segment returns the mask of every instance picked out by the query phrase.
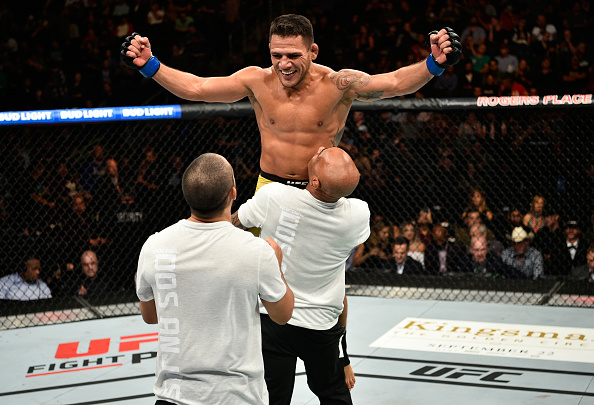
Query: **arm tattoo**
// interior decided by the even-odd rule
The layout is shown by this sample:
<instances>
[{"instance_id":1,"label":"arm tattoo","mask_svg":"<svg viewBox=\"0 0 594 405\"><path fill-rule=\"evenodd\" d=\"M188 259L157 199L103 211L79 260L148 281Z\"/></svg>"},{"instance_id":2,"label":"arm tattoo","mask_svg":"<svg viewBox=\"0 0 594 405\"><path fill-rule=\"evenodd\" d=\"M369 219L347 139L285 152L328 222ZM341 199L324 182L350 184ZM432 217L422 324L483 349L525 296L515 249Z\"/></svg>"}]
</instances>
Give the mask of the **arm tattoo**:
<instances>
[{"instance_id":1,"label":"arm tattoo","mask_svg":"<svg viewBox=\"0 0 594 405\"><path fill-rule=\"evenodd\" d=\"M364 93L360 93L356 92L356 98L360 100L379 100L384 93L383 91L369 91L371 92Z\"/></svg>"},{"instance_id":2,"label":"arm tattoo","mask_svg":"<svg viewBox=\"0 0 594 405\"><path fill-rule=\"evenodd\" d=\"M342 138L345 128L344 126L343 128L339 129L332 140L332 145L333 147L337 147L339 144Z\"/></svg>"},{"instance_id":3,"label":"arm tattoo","mask_svg":"<svg viewBox=\"0 0 594 405\"><path fill-rule=\"evenodd\" d=\"M232 214L231 219L231 223L235 226L242 229L246 230L247 228L242 225L238 217L238 213L236 212Z\"/></svg>"},{"instance_id":4,"label":"arm tattoo","mask_svg":"<svg viewBox=\"0 0 594 405\"><path fill-rule=\"evenodd\" d=\"M371 77L364 73L345 70L330 74L330 78L335 81L336 85L339 90L358 89L369 84L372 81ZM359 92L355 92L356 96L355 98L361 100L380 100L385 91L377 90L379 91Z\"/></svg>"},{"instance_id":5,"label":"arm tattoo","mask_svg":"<svg viewBox=\"0 0 594 405\"><path fill-rule=\"evenodd\" d=\"M369 76L360 72L355 72L347 70L341 70L341 71L330 74L330 79L335 81L336 86L340 90L345 90L351 88L355 88L355 89L368 84L372 80Z\"/></svg>"}]
</instances>

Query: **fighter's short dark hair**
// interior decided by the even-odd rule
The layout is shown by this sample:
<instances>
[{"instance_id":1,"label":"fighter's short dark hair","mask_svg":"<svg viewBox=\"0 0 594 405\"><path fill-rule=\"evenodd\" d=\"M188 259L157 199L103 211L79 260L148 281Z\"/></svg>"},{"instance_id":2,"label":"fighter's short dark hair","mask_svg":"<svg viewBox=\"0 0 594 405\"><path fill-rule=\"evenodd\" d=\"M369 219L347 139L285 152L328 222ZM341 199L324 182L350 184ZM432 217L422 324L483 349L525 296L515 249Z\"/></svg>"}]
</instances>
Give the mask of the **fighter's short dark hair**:
<instances>
[{"instance_id":1,"label":"fighter's short dark hair","mask_svg":"<svg viewBox=\"0 0 594 405\"><path fill-rule=\"evenodd\" d=\"M282 37L301 36L309 47L314 41L314 36L312 24L309 19L301 15L293 14L287 14L276 17L271 24L269 34L269 41L274 34Z\"/></svg>"},{"instance_id":2,"label":"fighter's short dark hair","mask_svg":"<svg viewBox=\"0 0 594 405\"><path fill-rule=\"evenodd\" d=\"M184 197L192 212L202 218L210 218L219 214L226 206L229 193L234 184L233 171L226 160L222 156L212 153L206 153L201 155L192 162L185 171L182 178L182 189Z\"/></svg>"}]
</instances>

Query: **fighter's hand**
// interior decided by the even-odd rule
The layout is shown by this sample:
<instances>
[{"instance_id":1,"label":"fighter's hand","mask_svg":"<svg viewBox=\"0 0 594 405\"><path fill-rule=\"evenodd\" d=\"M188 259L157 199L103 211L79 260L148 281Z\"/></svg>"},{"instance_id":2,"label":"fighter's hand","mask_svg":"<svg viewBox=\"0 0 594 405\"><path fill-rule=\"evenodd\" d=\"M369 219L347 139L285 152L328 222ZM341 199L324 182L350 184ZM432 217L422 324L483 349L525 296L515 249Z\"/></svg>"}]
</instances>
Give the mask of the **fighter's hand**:
<instances>
[{"instance_id":1,"label":"fighter's hand","mask_svg":"<svg viewBox=\"0 0 594 405\"><path fill-rule=\"evenodd\" d=\"M344 367L345 379L347 385L349 389L350 392L354 386L356 381L354 372L351 365L349 363L348 365Z\"/></svg>"},{"instance_id":2,"label":"fighter's hand","mask_svg":"<svg viewBox=\"0 0 594 405\"><path fill-rule=\"evenodd\" d=\"M121 44L120 53L120 61L126 66L133 69L138 70L145 66L145 65L152 55L150 43L148 37L143 37L134 31L130 36L126 37L124 42Z\"/></svg>"},{"instance_id":3,"label":"fighter's hand","mask_svg":"<svg viewBox=\"0 0 594 405\"><path fill-rule=\"evenodd\" d=\"M429 42L431 49L431 53L437 65L442 68L448 67L458 63L461 58L462 52L462 48L459 35L454 30L448 27L446 27L438 31L433 31L428 34L429 38Z\"/></svg>"}]
</instances>

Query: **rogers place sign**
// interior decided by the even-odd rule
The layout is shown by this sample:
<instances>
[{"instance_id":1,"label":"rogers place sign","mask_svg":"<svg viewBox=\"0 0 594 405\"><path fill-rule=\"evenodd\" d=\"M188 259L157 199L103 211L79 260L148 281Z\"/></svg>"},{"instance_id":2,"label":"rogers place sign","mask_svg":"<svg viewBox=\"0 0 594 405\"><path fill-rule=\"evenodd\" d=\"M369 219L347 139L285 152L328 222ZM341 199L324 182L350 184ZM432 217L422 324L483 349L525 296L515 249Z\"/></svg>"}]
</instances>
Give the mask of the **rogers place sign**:
<instances>
[{"instance_id":1,"label":"rogers place sign","mask_svg":"<svg viewBox=\"0 0 594 405\"><path fill-rule=\"evenodd\" d=\"M561 96L555 95L546 95L541 98L540 96L513 96L491 97L477 97L477 107L518 106L533 106L541 104L544 105L587 105L592 104L592 94L575 94L573 95L565 95Z\"/></svg>"}]
</instances>

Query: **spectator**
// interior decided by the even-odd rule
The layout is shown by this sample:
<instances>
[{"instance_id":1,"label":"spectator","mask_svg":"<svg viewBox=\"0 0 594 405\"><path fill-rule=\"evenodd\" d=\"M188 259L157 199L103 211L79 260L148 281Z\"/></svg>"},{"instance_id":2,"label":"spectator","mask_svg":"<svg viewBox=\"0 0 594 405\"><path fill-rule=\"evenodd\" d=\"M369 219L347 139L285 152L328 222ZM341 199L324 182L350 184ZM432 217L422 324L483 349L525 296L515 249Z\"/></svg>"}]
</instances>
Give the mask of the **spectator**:
<instances>
[{"instance_id":1,"label":"spectator","mask_svg":"<svg viewBox=\"0 0 594 405\"><path fill-rule=\"evenodd\" d=\"M505 74L499 70L499 64L498 60L493 58L489 61L488 66L488 70L481 76L483 77L482 82L485 83L487 79L486 79L489 74L493 75L493 76L499 84L501 80ZM498 87L496 95L497 94L499 89Z\"/></svg>"},{"instance_id":2,"label":"spectator","mask_svg":"<svg viewBox=\"0 0 594 405\"><path fill-rule=\"evenodd\" d=\"M515 74L519 66L519 62L518 57L510 53L510 47L505 41L500 47L500 53L494 59L497 60L500 73Z\"/></svg>"},{"instance_id":3,"label":"spectator","mask_svg":"<svg viewBox=\"0 0 594 405\"><path fill-rule=\"evenodd\" d=\"M461 97L472 97L474 88L482 83L482 75L474 71L472 61L468 59L463 65L463 69L459 76L458 84L457 95Z\"/></svg>"},{"instance_id":4,"label":"spectator","mask_svg":"<svg viewBox=\"0 0 594 405\"><path fill-rule=\"evenodd\" d=\"M531 42L536 42L547 41L551 42L556 41L557 34L557 30L555 26L547 22L547 17L543 14L539 14L536 18L536 22L534 26L531 31Z\"/></svg>"},{"instance_id":5,"label":"spectator","mask_svg":"<svg viewBox=\"0 0 594 405\"><path fill-rule=\"evenodd\" d=\"M373 34L369 32L369 28L367 24L361 24L359 27L359 32L355 37L354 48L358 51L362 51L367 54L373 59L375 52L375 38ZM360 68L365 69L365 65Z\"/></svg>"},{"instance_id":6,"label":"spectator","mask_svg":"<svg viewBox=\"0 0 594 405\"><path fill-rule=\"evenodd\" d=\"M531 202L529 211L525 215L523 219L523 225L528 227L536 235L545 225L544 211L546 204L546 200L540 195L535 195Z\"/></svg>"},{"instance_id":7,"label":"spectator","mask_svg":"<svg viewBox=\"0 0 594 405\"><path fill-rule=\"evenodd\" d=\"M185 11L181 11L175 21L174 25L174 29L178 35L179 41L189 41L190 37L194 34L196 30L194 24L194 18Z\"/></svg>"},{"instance_id":8,"label":"spectator","mask_svg":"<svg viewBox=\"0 0 594 405\"><path fill-rule=\"evenodd\" d=\"M134 32L134 28L132 24L128 19L126 16L122 16L121 18L120 16L119 22L114 31L114 36L119 40L121 40Z\"/></svg>"},{"instance_id":9,"label":"spectator","mask_svg":"<svg viewBox=\"0 0 594 405\"><path fill-rule=\"evenodd\" d=\"M157 193L159 185L159 169L157 159L157 154L153 147L147 147L144 152L144 158L141 162L138 170L136 194L137 200L142 206L147 206L151 200Z\"/></svg>"},{"instance_id":10,"label":"spectator","mask_svg":"<svg viewBox=\"0 0 594 405\"><path fill-rule=\"evenodd\" d=\"M438 18L438 21L441 21L444 25L449 26L453 26L458 23L462 15L460 10L461 6L456 0L446 0L446 6L441 8Z\"/></svg>"},{"instance_id":11,"label":"spectator","mask_svg":"<svg viewBox=\"0 0 594 405\"><path fill-rule=\"evenodd\" d=\"M65 160L62 160L57 162L50 176L48 181L50 193L49 200L56 202L56 214L57 218L63 217L67 211L68 211L74 197L80 195L87 199L92 197L78 188L77 179L69 170L68 165Z\"/></svg>"},{"instance_id":12,"label":"spectator","mask_svg":"<svg viewBox=\"0 0 594 405\"><path fill-rule=\"evenodd\" d=\"M391 235L391 229L390 225L381 221L375 221L371 229L371 234L367 241L357 247L353 260L353 266L371 270L385 269L389 267L389 262L392 257L392 253L393 249Z\"/></svg>"},{"instance_id":13,"label":"spectator","mask_svg":"<svg viewBox=\"0 0 594 405\"><path fill-rule=\"evenodd\" d=\"M464 255L464 251L455 242L450 236L447 229L440 224L433 227L432 233L433 239L431 244L426 247L425 254L425 269L427 274L437 275L439 274L454 273L458 271L458 265Z\"/></svg>"},{"instance_id":14,"label":"spectator","mask_svg":"<svg viewBox=\"0 0 594 405\"><path fill-rule=\"evenodd\" d=\"M63 219L63 223L61 229L61 238L66 244L65 251L70 252L78 252L87 250L92 247L97 248L109 242L104 236L99 236L99 232L95 218L87 210L87 205L85 199L80 195L75 197L72 201L71 209ZM74 258L70 258L71 262L74 262Z\"/></svg>"},{"instance_id":15,"label":"spectator","mask_svg":"<svg viewBox=\"0 0 594 405\"><path fill-rule=\"evenodd\" d=\"M481 74L485 74L488 70L489 66L489 62L492 58L487 53L487 48L485 44L476 45L470 41L470 48L472 55L470 59L472 63L474 72Z\"/></svg>"},{"instance_id":16,"label":"spectator","mask_svg":"<svg viewBox=\"0 0 594 405\"><path fill-rule=\"evenodd\" d=\"M531 38L530 33L527 27L527 21L524 17L517 20L514 26L511 38L511 52L519 58L528 59L530 56L530 42Z\"/></svg>"},{"instance_id":17,"label":"spectator","mask_svg":"<svg viewBox=\"0 0 594 405\"><path fill-rule=\"evenodd\" d=\"M418 262L424 267L424 258L426 246L421 240L419 236L419 232L417 223L413 220L403 222L400 227L403 237L407 239L409 243L407 247L407 254Z\"/></svg>"},{"instance_id":18,"label":"spectator","mask_svg":"<svg viewBox=\"0 0 594 405\"><path fill-rule=\"evenodd\" d=\"M452 97L456 96L456 91L459 86L459 78L454 66L449 66L442 75L436 78L433 83L433 88L438 91L442 94L447 97Z\"/></svg>"},{"instance_id":19,"label":"spectator","mask_svg":"<svg viewBox=\"0 0 594 405\"><path fill-rule=\"evenodd\" d=\"M580 65L580 59L576 53L571 58L569 67L563 72L562 79L562 83L563 87L568 94L578 94L585 91L588 81L588 65Z\"/></svg>"},{"instance_id":20,"label":"spectator","mask_svg":"<svg viewBox=\"0 0 594 405\"><path fill-rule=\"evenodd\" d=\"M127 16L130 14L130 8L126 0L115 0L115 5L113 5L112 14L112 16L116 17Z\"/></svg>"},{"instance_id":21,"label":"spectator","mask_svg":"<svg viewBox=\"0 0 594 405\"><path fill-rule=\"evenodd\" d=\"M104 274L99 274L99 262L96 254L93 250L89 250L82 253L80 260L81 272L74 274L74 272L69 272L67 277L63 280L67 295L105 297L107 293L114 291L105 278Z\"/></svg>"},{"instance_id":22,"label":"spectator","mask_svg":"<svg viewBox=\"0 0 594 405\"><path fill-rule=\"evenodd\" d=\"M479 236L471 238L469 253L462 258L459 264L460 271L466 273L479 277L488 277L492 278L505 277L509 277L510 275L505 265L502 261L500 257L494 254L489 251L487 238L483 236Z\"/></svg>"},{"instance_id":23,"label":"spectator","mask_svg":"<svg viewBox=\"0 0 594 405\"><path fill-rule=\"evenodd\" d=\"M587 250L586 259L586 265L577 267L572 270L572 278L578 280L586 280L590 283L594 283L594 244L590 244Z\"/></svg>"},{"instance_id":24,"label":"spectator","mask_svg":"<svg viewBox=\"0 0 594 405\"><path fill-rule=\"evenodd\" d=\"M468 207L466 211L462 215L462 219L464 219L468 211L478 211L482 217L490 222L495 218L493 213L487 205L485 196L483 192L480 188L473 188L469 194L468 203Z\"/></svg>"},{"instance_id":25,"label":"spectator","mask_svg":"<svg viewBox=\"0 0 594 405\"><path fill-rule=\"evenodd\" d=\"M463 218L465 226L458 226L455 232L455 237L456 241L460 246L464 248L468 248L470 244L471 236L471 229L474 225L478 225L483 224L481 213L476 209L467 209Z\"/></svg>"},{"instance_id":26,"label":"spectator","mask_svg":"<svg viewBox=\"0 0 594 405\"><path fill-rule=\"evenodd\" d=\"M46 283L39 278L41 266L40 260L35 257L32 257L26 260L24 268L20 271L0 278L0 299L8 300L25 301L41 299L46 299L53 298L50 289Z\"/></svg>"},{"instance_id":27,"label":"spectator","mask_svg":"<svg viewBox=\"0 0 594 405\"><path fill-rule=\"evenodd\" d=\"M589 30L588 28L590 23L589 20L591 16L589 8L590 4L589 2L573 1L571 8L566 14L563 20L563 26L568 28L575 32L578 40L585 40Z\"/></svg>"},{"instance_id":28,"label":"spectator","mask_svg":"<svg viewBox=\"0 0 594 405\"><path fill-rule=\"evenodd\" d=\"M83 168L81 175L80 185L82 189L92 195L95 191L95 188L99 178L105 174L104 154L102 145L94 145L91 155L91 159Z\"/></svg>"},{"instance_id":29,"label":"spectator","mask_svg":"<svg viewBox=\"0 0 594 405\"><path fill-rule=\"evenodd\" d=\"M533 246L542 253L544 262L544 270L547 275L563 274L558 265L557 259L560 257L561 251L566 249L562 242L565 238L563 230L560 226L560 217L556 210L552 209L549 207L544 215L545 224L534 237Z\"/></svg>"},{"instance_id":30,"label":"spectator","mask_svg":"<svg viewBox=\"0 0 594 405\"><path fill-rule=\"evenodd\" d=\"M530 66L526 59L520 59L518 66L515 72L515 77L517 82L529 90L534 87Z\"/></svg>"},{"instance_id":31,"label":"spectator","mask_svg":"<svg viewBox=\"0 0 594 405\"><path fill-rule=\"evenodd\" d=\"M498 96L500 85L498 80L496 76L491 73L486 73L484 83L482 86L482 92L483 96L491 97Z\"/></svg>"},{"instance_id":32,"label":"spectator","mask_svg":"<svg viewBox=\"0 0 594 405\"><path fill-rule=\"evenodd\" d=\"M98 216L100 227L105 234L109 233L117 221L116 215L121 206L123 197L121 189L117 163L115 159L109 157L105 163L106 175L100 178L96 188L95 196L91 203L93 208L92 210L93 214Z\"/></svg>"},{"instance_id":33,"label":"spectator","mask_svg":"<svg viewBox=\"0 0 594 405\"><path fill-rule=\"evenodd\" d=\"M551 94L556 94L560 84L560 78L558 73L554 70L550 57L545 57L540 62L533 76L533 84L540 96Z\"/></svg>"},{"instance_id":34,"label":"spectator","mask_svg":"<svg viewBox=\"0 0 594 405\"><path fill-rule=\"evenodd\" d=\"M55 201L50 200L51 193L47 176L45 173L45 163L39 162L33 170L30 177L29 190L29 195L31 199L28 204L34 203L30 214L31 216L27 229L29 234L47 232L51 224L55 224L57 204Z\"/></svg>"},{"instance_id":35,"label":"spectator","mask_svg":"<svg viewBox=\"0 0 594 405\"><path fill-rule=\"evenodd\" d=\"M524 278L535 280L539 278L543 275L543 258L541 252L529 245L534 236L531 230L524 226L514 228L509 236L512 245L502 251L501 258L504 264L511 268L515 274Z\"/></svg>"},{"instance_id":36,"label":"spectator","mask_svg":"<svg viewBox=\"0 0 594 405\"><path fill-rule=\"evenodd\" d=\"M147 24L152 25L159 25L164 23L165 19L165 11L164 9L158 0L152 0L150 5L150 9L147 14L146 18Z\"/></svg>"},{"instance_id":37,"label":"spectator","mask_svg":"<svg viewBox=\"0 0 594 405\"><path fill-rule=\"evenodd\" d=\"M433 214L429 207L423 207L419 212L416 223L417 223L417 231L419 238L423 244L427 247L432 243Z\"/></svg>"},{"instance_id":38,"label":"spectator","mask_svg":"<svg viewBox=\"0 0 594 405\"><path fill-rule=\"evenodd\" d=\"M505 220L501 222L500 226L498 226L495 233L497 238L501 240L505 239L506 235L511 234L512 230L517 227L522 225L522 221L524 216L519 208L515 206L510 207L505 216Z\"/></svg>"},{"instance_id":39,"label":"spectator","mask_svg":"<svg viewBox=\"0 0 594 405\"><path fill-rule=\"evenodd\" d=\"M559 240L560 246L556 250L552 252L552 256L551 260L557 271L555 274L566 276L570 276L577 267L586 265L586 259L588 247L587 241L582 235L582 231L578 221L570 217L568 220L564 221L563 229L564 237Z\"/></svg>"},{"instance_id":40,"label":"spectator","mask_svg":"<svg viewBox=\"0 0 594 405\"><path fill-rule=\"evenodd\" d=\"M488 243L489 252L499 257L504 248L503 243L495 238L495 236L491 229L488 228L485 224L481 223L475 223L470 229L470 239L480 237L487 239Z\"/></svg>"},{"instance_id":41,"label":"spectator","mask_svg":"<svg viewBox=\"0 0 594 405\"><path fill-rule=\"evenodd\" d=\"M410 257L409 252L409 240L406 238L401 236L394 239L393 258L391 263L390 274L420 275L424 273L422 264Z\"/></svg>"},{"instance_id":42,"label":"spectator","mask_svg":"<svg viewBox=\"0 0 594 405\"><path fill-rule=\"evenodd\" d=\"M479 24L478 19L475 15L470 17L468 26L463 30L460 36L461 43L464 45L468 44L471 48L474 46L479 46L484 44L487 38L487 34L484 28Z\"/></svg>"},{"instance_id":43,"label":"spectator","mask_svg":"<svg viewBox=\"0 0 594 405\"><path fill-rule=\"evenodd\" d=\"M528 91L522 84L518 82L513 74L505 74L502 78L500 84L499 92L499 96L527 96L529 95Z\"/></svg>"}]
</instances>

